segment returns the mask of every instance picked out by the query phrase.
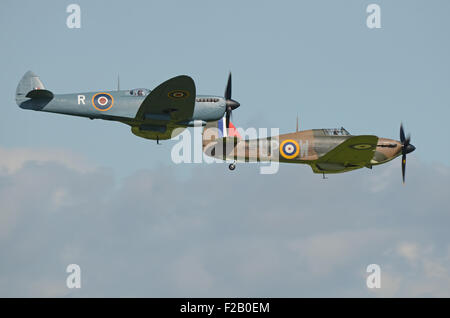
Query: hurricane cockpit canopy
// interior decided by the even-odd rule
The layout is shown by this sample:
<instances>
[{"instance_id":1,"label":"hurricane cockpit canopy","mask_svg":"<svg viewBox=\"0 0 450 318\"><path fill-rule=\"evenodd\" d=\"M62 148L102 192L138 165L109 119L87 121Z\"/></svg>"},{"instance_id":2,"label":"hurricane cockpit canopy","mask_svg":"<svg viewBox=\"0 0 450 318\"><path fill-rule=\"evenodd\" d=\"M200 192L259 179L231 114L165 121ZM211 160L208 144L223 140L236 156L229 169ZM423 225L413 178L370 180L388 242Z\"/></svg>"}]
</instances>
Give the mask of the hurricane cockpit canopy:
<instances>
[{"instance_id":1,"label":"hurricane cockpit canopy","mask_svg":"<svg viewBox=\"0 0 450 318\"><path fill-rule=\"evenodd\" d=\"M322 129L324 135L335 136L346 136L351 134L343 127L340 128L326 129Z\"/></svg>"},{"instance_id":2,"label":"hurricane cockpit canopy","mask_svg":"<svg viewBox=\"0 0 450 318\"><path fill-rule=\"evenodd\" d=\"M147 96L150 92L150 90L143 88L137 88L129 91L129 94L132 96Z\"/></svg>"}]
</instances>

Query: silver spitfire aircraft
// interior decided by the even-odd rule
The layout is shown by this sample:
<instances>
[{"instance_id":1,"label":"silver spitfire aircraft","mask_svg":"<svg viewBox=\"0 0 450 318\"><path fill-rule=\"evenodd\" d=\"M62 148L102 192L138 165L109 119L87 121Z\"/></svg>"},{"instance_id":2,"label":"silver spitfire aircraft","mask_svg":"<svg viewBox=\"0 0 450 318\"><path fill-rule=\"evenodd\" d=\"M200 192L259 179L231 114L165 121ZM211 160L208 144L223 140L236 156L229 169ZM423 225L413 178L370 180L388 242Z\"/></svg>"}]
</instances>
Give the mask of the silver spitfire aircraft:
<instances>
[{"instance_id":1,"label":"silver spitfire aircraft","mask_svg":"<svg viewBox=\"0 0 450 318\"><path fill-rule=\"evenodd\" d=\"M16 92L16 102L21 108L90 118L117 121L131 126L131 131L137 136L158 141L173 138L172 132L176 128L184 128L199 125L205 126L207 122L216 121L225 115L229 126L229 119L233 110L241 105L231 98L231 72L229 75L224 97L207 95L196 95L196 88L193 79L185 75L181 75L168 80L151 91L143 88L128 90L102 91L66 94L56 94L46 89L37 75L28 70L19 82ZM178 134L183 130L177 129Z\"/></svg>"}]
</instances>

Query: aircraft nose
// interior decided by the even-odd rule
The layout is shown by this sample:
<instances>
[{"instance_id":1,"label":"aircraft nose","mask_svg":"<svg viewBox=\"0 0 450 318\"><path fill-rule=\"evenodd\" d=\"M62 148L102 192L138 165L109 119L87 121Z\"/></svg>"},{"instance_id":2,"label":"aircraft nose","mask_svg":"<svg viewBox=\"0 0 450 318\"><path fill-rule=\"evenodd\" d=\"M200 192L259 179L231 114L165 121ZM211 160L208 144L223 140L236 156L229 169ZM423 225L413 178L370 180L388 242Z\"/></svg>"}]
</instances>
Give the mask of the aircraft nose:
<instances>
[{"instance_id":1,"label":"aircraft nose","mask_svg":"<svg viewBox=\"0 0 450 318\"><path fill-rule=\"evenodd\" d=\"M416 148L414 145L410 144L407 146L407 153L409 153L413 152Z\"/></svg>"},{"instance_id":2,"label":"aircraft nose","mask_svg":"<svg viewBox=\"0 0 450 318\"><path fill-rule=\"evenodd\" d=\"M414 151L416 148L414 145L410 144L408 144L406 148L406 153L410 153Z\"/></svg>"},{"instance_id":3,"label":"aircraft nose","mask_svg":"<svg viewBox=\"0 0 450 318\"><path fill-rule=\"evenodd\" d=\"M231 108L233 110L239 107L240 105L240 103L232 99L227 99L226 102L226 106Z\"/></svg>"}]
</instances>

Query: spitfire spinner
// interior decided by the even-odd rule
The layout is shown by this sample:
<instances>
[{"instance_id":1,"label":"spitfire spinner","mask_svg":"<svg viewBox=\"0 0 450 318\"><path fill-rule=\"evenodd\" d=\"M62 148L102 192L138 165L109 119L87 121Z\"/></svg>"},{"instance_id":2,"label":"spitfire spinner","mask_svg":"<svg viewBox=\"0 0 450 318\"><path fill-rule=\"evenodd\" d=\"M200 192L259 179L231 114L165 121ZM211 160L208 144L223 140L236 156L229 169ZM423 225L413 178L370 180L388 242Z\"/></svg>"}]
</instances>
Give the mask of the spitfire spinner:
<instances>
[{"instance_id":1,"label":"spitfire spinner","mask_svg":"<svg viewBox=\"0 0 450 318\"><path fill-rule=\"evenodd\" d=\"M46 89L37 75L29 70L19 82L16 92L16 102L21 108L84 117L92 119L101 119L121 122L130 126L133 134L147 139L162 140L174 137L173 132L175 128L184 128L196 125L204 126L207 122L216 121L225 115L229 119L233 110L241 105L231 98L231 72L229 76L224 97L208 95L196 95L196 89L194 81L189 76L181 75L168 80L152 90L142 88L126 90L108 91L100 91L83 93L63 94L56 94ZM180 133L183 129L178 129L176 133Z\"/></svg>"}]
</instances>

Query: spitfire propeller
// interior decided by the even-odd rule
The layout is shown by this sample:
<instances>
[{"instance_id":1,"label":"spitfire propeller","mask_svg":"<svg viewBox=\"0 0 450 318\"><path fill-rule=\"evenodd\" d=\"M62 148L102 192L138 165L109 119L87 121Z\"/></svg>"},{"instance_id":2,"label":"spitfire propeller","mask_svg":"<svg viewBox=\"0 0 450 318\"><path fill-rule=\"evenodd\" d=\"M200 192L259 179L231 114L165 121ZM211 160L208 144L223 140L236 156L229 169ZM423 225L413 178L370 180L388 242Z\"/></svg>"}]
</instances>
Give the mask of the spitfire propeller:
<instances>
[{"instance_id":1,"label":"spitfire propeller","mask_svg":"<svg viewBox=\"0 0 450 318\"><path fill-rule=\"evenodd\" d=\"M228 130L229 128L230 122L230 118L233 110L239 107L240 103L236 101L231 98L232 94L232 82L231 71L228 78L228 80L227 85L225 91L226 109L226 126Z\"/></svg>"},{"instance_id":2,"label":"spitfire propeller","mask_svg":"<svg viewBox=\"0 0 450 318\"><path fill-rule=\"evenodd\" d=\"M416 149L416 147L409 143L411 138L409 134L406 138L404 131L403 126L401 123L400 130L400 139L402 146L402 177L403 183L405 182L405 178L406 160L406 156L407 154L412 152Z\"/></svg>"}]
</instances>

